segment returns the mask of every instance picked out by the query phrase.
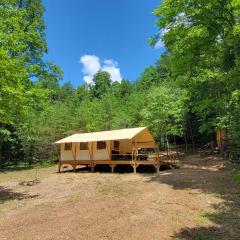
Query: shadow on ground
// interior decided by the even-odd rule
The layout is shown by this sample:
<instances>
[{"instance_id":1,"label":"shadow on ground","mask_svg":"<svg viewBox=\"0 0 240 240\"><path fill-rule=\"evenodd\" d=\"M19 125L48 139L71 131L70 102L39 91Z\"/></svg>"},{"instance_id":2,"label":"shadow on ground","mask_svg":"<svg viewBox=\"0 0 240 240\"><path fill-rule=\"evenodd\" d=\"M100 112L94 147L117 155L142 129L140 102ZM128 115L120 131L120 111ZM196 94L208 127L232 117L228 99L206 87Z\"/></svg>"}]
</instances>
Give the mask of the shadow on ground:
<instances>
[{"instance_id":1,"label":"shadow on ground","mask_svg":"<svg viewBox=\"0 0 240 240\"><path fill-rule=\"evenodd\" d=\"M215 210L215 213L207 214L204 216L215 224L209 227L205 227L201 226L192 228L183 228L172 236L172 239L179 240L211 240L215 239L222 240L240 240L240 184L233 181L231 168L228 167L217 171L210 168L202 169L184 169L168 171L167 174L162 174L159 176L153 175L148 177L149 181L153 181L170 185L175 189L179 190L188 189L198 189L204 193L213 193L222 199L222 203L212 205ZM196 165L200 166L203 165L211 166L216 165L216 161L204 163L204 160ZM179 174L174 173L173 171L179 171Z\"/></svg>"},{"instance_id":2,"label":"shadow on ground","mask_svg":"<svg viewBox=\"0 0 240 240\"><path fill-rule=\"evenodd\" d=\"M26 193L16 192L15 192L11 189L1 186L0 187L0 204L4 204L2 203L13 200L21 200L31 198L35 198L39 196L38 194L32 195L31 193L31 195Z\"/></svg>"},{"instance_id":3,"label":"shadow on ground","mask_svg":"<svg viewBox=\"0 0 240 240\"><path fill-rule=\"evenodd\" d=\"M156 170L154 166L148 165L139 165L137 169L137 173L149 174L156 173ZM114 173L124 174L125 173L133 173L133 169L132 166L128 165L117 165L114 170ZM107 165L96 165L94 169L94 172L103 173L111 173L111 168L110 166L106 164ZM83 167L77 167L76 172L87 173L91 172L91 168L89 167L81 166ZM170 169L170 167L166 165L161 165L160 170L160 171L164 171ZM66 169L63 169L63 172L73 172L73 169L70 167L66 167Z\"/></svg>"}]
</instances>

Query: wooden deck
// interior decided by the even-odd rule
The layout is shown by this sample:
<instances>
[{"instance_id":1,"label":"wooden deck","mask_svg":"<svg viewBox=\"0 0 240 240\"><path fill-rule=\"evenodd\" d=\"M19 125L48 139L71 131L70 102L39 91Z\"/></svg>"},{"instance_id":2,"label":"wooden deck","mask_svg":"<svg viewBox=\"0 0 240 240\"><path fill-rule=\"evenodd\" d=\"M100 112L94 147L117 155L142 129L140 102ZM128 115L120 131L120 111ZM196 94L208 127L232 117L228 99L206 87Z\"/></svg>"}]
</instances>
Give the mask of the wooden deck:
<instances>
[{"instance_id":1,"label":"wooden deck","mask_svg":"<svg viewBox=\"0 0 240 240\"><path fill-rule=\"evenodd\" d=\"M131 165L133 168L133 172L136 173L138 165L150 165L155 167L157 173L159 172L160 168L161 165L165 165L174 166L175 163L171 162L173 161L166 161L162 159L158 158L160 159L139 160L61 160L59 161L59 165L58 172L62 171L61 170L62 165L71 165L73 168L74 173L78 165L90 166L91 167L91 171L94 172L94 169L96 165L109 165L111 168L111 172L114 173L114 170L117 165Z\"/></svg>"}]
</instances>

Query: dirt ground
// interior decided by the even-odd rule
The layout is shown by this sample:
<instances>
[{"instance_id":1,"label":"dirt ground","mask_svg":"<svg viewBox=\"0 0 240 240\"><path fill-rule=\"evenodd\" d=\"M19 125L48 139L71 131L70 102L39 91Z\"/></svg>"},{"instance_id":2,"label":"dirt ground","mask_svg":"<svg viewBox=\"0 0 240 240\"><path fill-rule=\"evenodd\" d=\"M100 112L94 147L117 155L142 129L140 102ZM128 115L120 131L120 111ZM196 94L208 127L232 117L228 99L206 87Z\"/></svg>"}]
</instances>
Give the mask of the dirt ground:
<instances>
[{"instance_id":1,"label":"dirt ground","mask_svg":"<svg viewBox=\"0 0 240 240\"><path fill-rule=\"evenodd\" d=\"M142 173L134 174L120 169L117 173L112 174L108 172L100 170L94 173L90 173L89 169L81 169L76 173L68 172L56 174L57 166L37 170L29 170L0 173L0 240L6 240L17 239L21 240L86 239L97 240L122 239L137 239L146 240L158 239L162 240L193 239L199 240L212 239L240 239L240 184L235 183L232 179L232 168L225 166L219 159L201 158L197 155L192 155L184 158L179 169L174 169L162 171L157 175L149 169L138 169ZM42 182L33 186L27 186L19 185L19 182L34 179L36 175Z\"/></svg>"}]
</instances>

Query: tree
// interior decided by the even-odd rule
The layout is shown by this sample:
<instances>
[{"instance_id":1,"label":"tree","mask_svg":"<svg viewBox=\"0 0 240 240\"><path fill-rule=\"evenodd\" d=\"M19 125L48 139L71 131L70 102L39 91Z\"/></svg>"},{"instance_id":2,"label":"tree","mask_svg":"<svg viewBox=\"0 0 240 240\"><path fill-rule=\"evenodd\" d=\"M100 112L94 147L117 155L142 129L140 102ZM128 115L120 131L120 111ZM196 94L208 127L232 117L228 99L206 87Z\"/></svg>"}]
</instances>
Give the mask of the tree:
<instances>
[{"instance_id":1,"label":"tree","mask_svg":"<svg viewBox=\"0 0 240 240\"><path fill-rule=\"evenodd\" d=\"M188 106L190 111L196 116L201 124L199 130L206 133L214 132L217 126L224 127L231 127L229 120L227 124L229 106L232 95L240 86L239 75L238 76L240 53L239 47L240 37L239 22L240 6L239 1L234 0L224 1L215 0L211 1L206 0L174 1L165 0L161 4L154 12L158 19L157 24L160 29L160 34L153 37L151 43L154 45L158 41L163 41L168 52L170 62L171 78L178 83L180 87L188 92Z\"/></svg>"},{"instance_id":2,"label":"tree","mask_svg":"<svg viewBox=\"0 0 240 240\"><path fill-rule=\"evenodd\" d=\"M176 85L170 84L163 84L157 87L153 87L149 92L147 97L147 101L143 108L141 112L145 125L149 126L156 138L160 140L170 135L179 136L183 136L184 126L184 122L185 108L184 104L185 100L185 96L184 92L179 89Z\"/></svg>"},{"instance_id":3,"label":"tree","mask_svg":"<svg viewBox=\"0 0 240 240\"><path fill-rule=\"evenodd\" d=\"M1 123L13 124L17 123L23 114L26 114L26 107L29 101L36 100L37 96L41 97L42 95L36 94L35 87L32 90L32 78L36 78L45 72L45 65L42 58L47 49L46 43L44 37L44 30L45 26L42 17L44 9L40 0L30 1L32 0L4 0L1 2L0 13L1 31L0 38L0 55L1 59L0 74L0 84L1 89L0 96L0 105ZM35 99L30 99L32 97Z\"/></svg>"},{"instance_id":4,"label":"tree","mask_svg":"<svg viewBox=\"0 0 240 240\"><path fill-rule=\"evenodd\" d=\"M38 77L34 83L35 84L44 89L47 89L49 92L49 100L54 101L60 100L64 98L67 93L64 93L64 87L62 87L60 86L60 82L63 78L63 73L61 69L57 66L51 62L47 62L42 69L41 73ZM69 83L66 84L69 85ZM68 87L71 88L71 86Z\"/></svg>"},{"instance_id":5,"label":"tree","mask_svg":"<svg viewBox=\"0 0 240 240\"><path fill-rule=\"evenodd\" d=\"M152 66L148 66L150 67L145 68L142 74L141 74L140 78L137 82L136 85L139 90L143 90L143 91L149 88L150 87L155 85L155 86L159 84L161 79L160 78L158 70L154 67Z\"/></svg>"},{"instance_id":6,"label":"tree","mask_svg":"<svg viewBox=\"0 0 240 240\"><path fill-rule=\"evenodd\" d=\"M0 20L1 24L0 43L0 57L1 61L0 68L0 161L2 161L1 153L4 146L9 143L10 139L6 140L8 136L17 136L17 132L11 132L17 130L28 116L43 110L49 93L48 89L42 87L36 83L37 80L44 77L49 70L49 63L43 62L43 57L47 50L47 45L44 36L44 32L45 26L43 20L43 13L44 9L41 0L2 0L0 4ZM53 63L51 67L53 70Z\"/></svg>"},{"instance_id":7,"label":"tree","mask_svg":"<svg viewBox=\"0 0 240 240\"><path fill-rule=\"evenodd\" d=\"M107 93L111 85L111 78L109 73L105 71L98 71L93 77L93 85L91 86L91 90L92 94L95 98L99 98L103 95Z\"/></svg>"},{"instance_id":8,"label":"tree","mask_svg":"<svg viewBox=\"0 0 240 240\"><path fill-rule=\"evenodd\" d=\"M122 80L120 83L116 81L112 83L111 90L111 91L116 97L123 98L130 95L133 91L133 87L131 83L127 80L123 79Z\"/></svg>"}]
</instances>

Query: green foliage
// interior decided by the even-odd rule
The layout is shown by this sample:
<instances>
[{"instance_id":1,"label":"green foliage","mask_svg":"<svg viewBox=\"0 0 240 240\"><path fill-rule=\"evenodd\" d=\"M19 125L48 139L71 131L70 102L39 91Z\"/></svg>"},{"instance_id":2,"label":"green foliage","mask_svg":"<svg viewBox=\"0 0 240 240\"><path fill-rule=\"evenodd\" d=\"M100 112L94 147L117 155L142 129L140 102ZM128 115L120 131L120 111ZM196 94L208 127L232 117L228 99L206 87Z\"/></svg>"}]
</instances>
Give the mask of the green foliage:
<instances>
[{"instance_id":1,"label":"green foliage","mask_svg":"<svg viewBox=\"0 0 240 240\"><path fill-rule=\"evenodd\" d=\"M160 35L154 36L151 42L154 46L159 40L163 41L168 51L170 69L172 80L176 81L180 88L186 90L189 97L187 104L189 109L198 119L200 132L210 133L215 131L215 127L234 129L234 133L239 132L238 122L237 118L239 106L234 97L240 86L239 69L240 47L240 41L239 20L240 8L239 1L220 1L216 0L210 1L205 0L176 1L165 0L161 4L153 13L159 17L157 23L160 29Z\"/></svg>"},{"instance_id":2,"label":"green foliage","mask_svg":"<svg viewBox=\"0 0 240 240\"><path fill-rule=\"evenodd\" d=\"M201 133L208 136L215 132L215 127L228 128L233 132L234 142L239 145L240 139L240 129L239 125L240 113L240 26L239 18L240 12L240 5L238 0L221 1L217 0L210 1L204 0L176 1L164 0L154 12L158 19L157 24L160 34L155 35L149 42L154 45L160 40L165 44L167 52L161 55L155 65L145 68L137 81L133 83L125 79L120 82L112 82L110 75L104 71L99 71L93 78L93 84L89 85L85 84L74 89L70 82L59 83L64 78L62 70L52 62L44 62L43 57L47 50L45 39L43 15L44 10L41 0L2 0L0 4L0 21L1 25L0 38L0 161L22 161L24 157L30 163L40 159L48 159L55 158L50 149L51 142L76 132L85 132L142 126L148 126L159 142L173 136L188 138L201 137Z\"/></svg>"},{"instance_id":3,"label":"green foliage","mask_svg":"<svg viewBox=\"0 0 240 240\"><path fill-rule=\"evenodd\" d=\"M161 136L170 135L181 136L183 135L184 119L185 108L184 103L184 92L179 89L176 85L165 83L151 89L147 97L147 102L142 111L141 112L145 125L148 125L156 136Z\"/></svg>"},{"instance_id":4,"label":"green foliage","mask_svg":"<svg viewBox=\"0 0 240 240\"><path fill-rule=\"evenodd\" d=\"M44 88L39 82L48 78L48 82L55 76L60 74L60 70L52 63L45 63L42 59L44 55L47 51L47 47L44 36L44 32L45 26L43 20L43 13L44 9L41 0L2 0L0 4L0 21L1 25L0 36L0 57L1 61L0 68L0 163L16 149L19 148L19 135L23 146L28 142L35 138L31 133L34 133L36 128L28 129L30 118L33 118L45 109L50 94L52 89L48 87ZM25 124L26 132L17 131L21 130ZM9 148L9 154L2 154Z\"/></svg>"},{"instance_id":5,"label":"green foliage","mask_svg":"<svg viewBox=\"0 0 240 240\"><path fill-rule=\"evenodd\" d=\"M98 71L93 77L93 83L95 83L91 86L91 90L93 97L98 98L99 98L103 95L107 93L111 85L111 78L109 73L104 71Z\"/></svg>"},{"instance_id":6,"label":"green foliage","mask_svg":"<svg viewBox=\"0 0 240 240\"><path fill-rule=\"evenodd\" d=\"M1 123L15 125L19 122L19 120L27 114L31 105L36 109L36 105L44 99L48 91L45 92L32 84L31 78L36 77L45 72L44 65L42 58L47 49L46 43L44 37L44 23L42 18L43 10L44 10L40 0L31 1L5 0L1 1L0 14L1 29L0 34L0 57L1 61L0 72L0 115Z\"/></svg>"},{"instance_id":7,"label":"green foliage","mask_svg":"<svg viewBox=\"0 0 240 240\"><path fill-rule=\"evenodd\" d=\"M161 80L158 72L157 68L151 66L146 68L145 68L143 73L141 75L139 81L137 81L136 85L139 90L143 90L143 91L147 89L152 86L157 85L160 81Z\"/></svg>"},{"instance_id":8,"label":"green foliage","mask_svg":"<svg viewBox=\"0 0 240 240\"><path fill-rule=\"evenodd\" d=\"M26 100L24 85L27 81L27 73L25 69L23 69L21 64L16 60L12 58L0 47L0 60L1 58L0 70L1 74L0 75L0 118L2 123L7 124L14 124L24 113L24 109L23 104Z\"/></svg>"},{"instance_id":9,"label":"green foliage","mask_svg":"<svg viewBox=\"0 0 240 240\"><path fill-rule=\"evenodd\" d=\"M235 181L240 183L240 171L238 171L238 172L234 174L233 178Z\"/></svg>"},{"instance_id":10,"label":"green foliage","mask_svg":"<svg viewBox=\"0 0 240 240\"><path fill-rule=\"evenodd\" d=\"M236 142L239 147L240 145L240 129L239 125L240 113L240 90L237 90L232 93L232 94L230 102L229 115L230 120L228 121L230 122L229 125L230 125L232 130L233 130L233 134L234 142Z\"/></svg>"}]
</instances>

